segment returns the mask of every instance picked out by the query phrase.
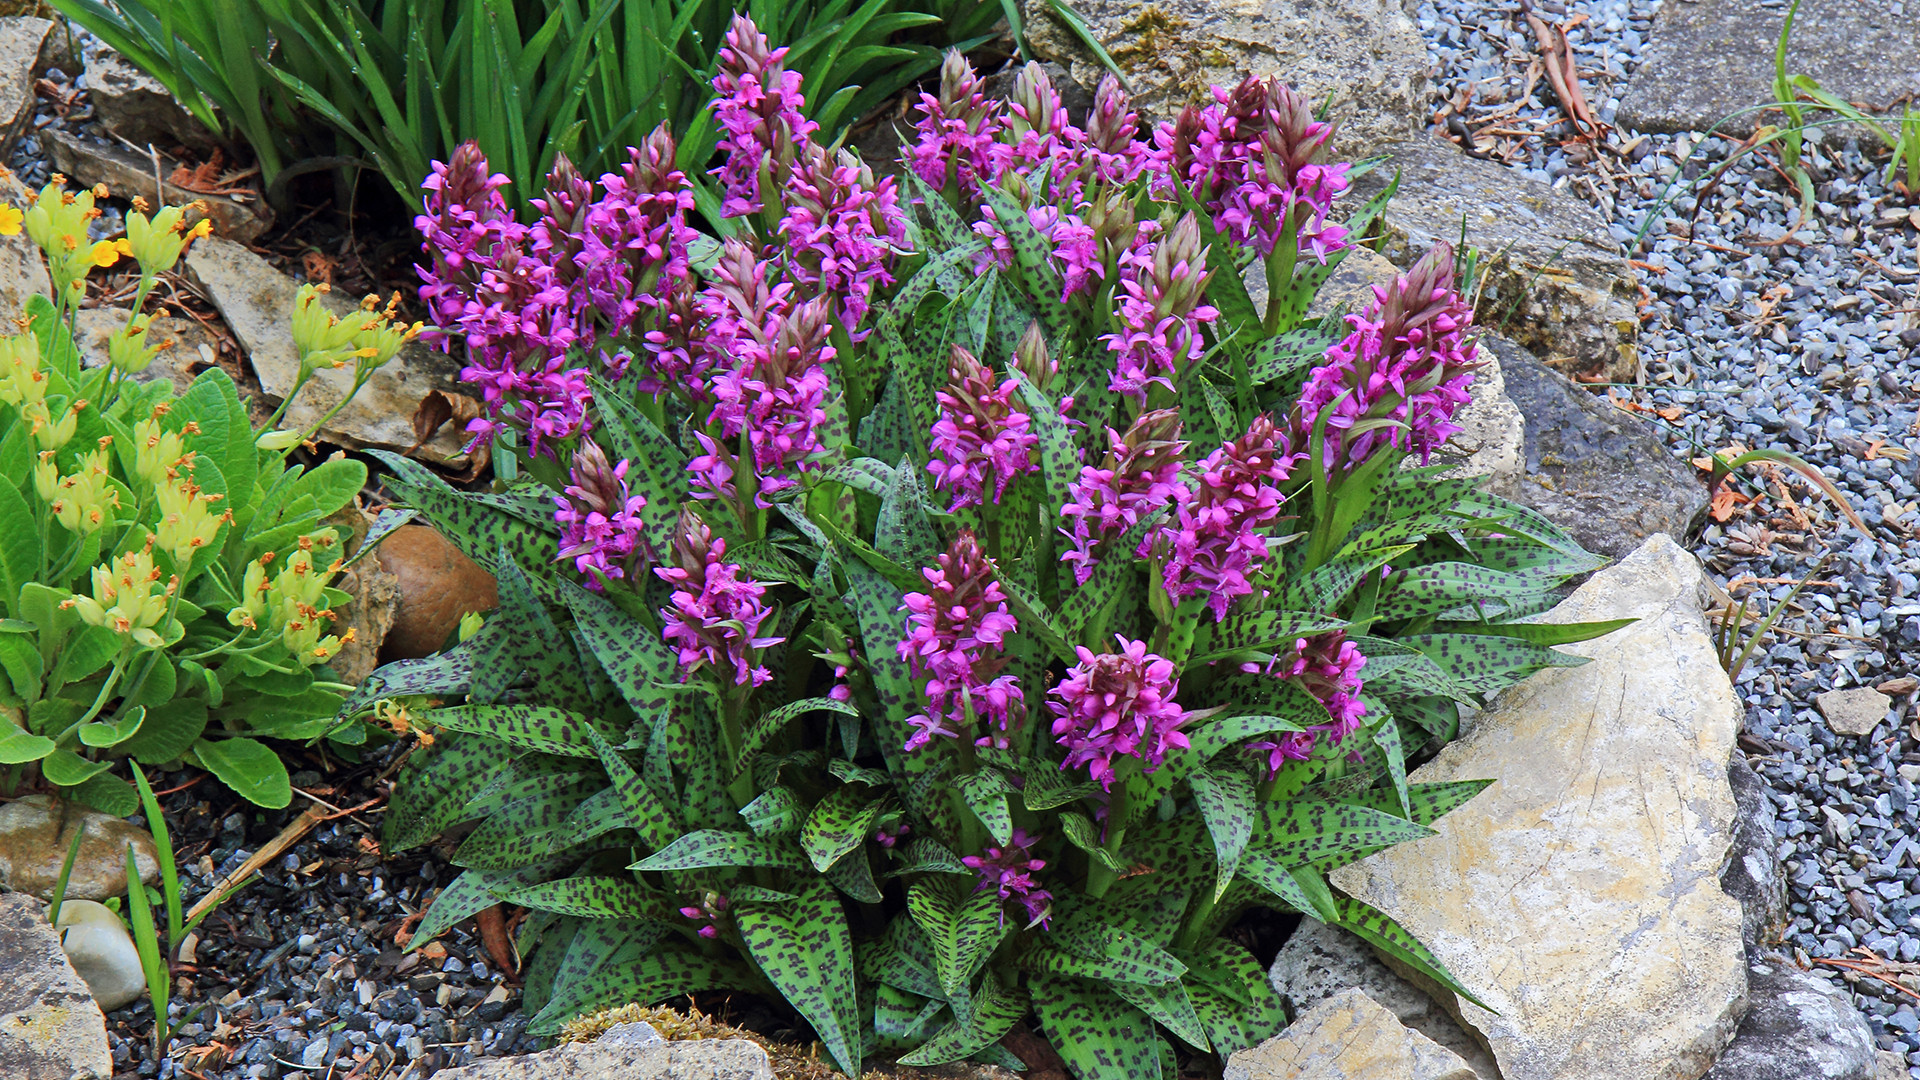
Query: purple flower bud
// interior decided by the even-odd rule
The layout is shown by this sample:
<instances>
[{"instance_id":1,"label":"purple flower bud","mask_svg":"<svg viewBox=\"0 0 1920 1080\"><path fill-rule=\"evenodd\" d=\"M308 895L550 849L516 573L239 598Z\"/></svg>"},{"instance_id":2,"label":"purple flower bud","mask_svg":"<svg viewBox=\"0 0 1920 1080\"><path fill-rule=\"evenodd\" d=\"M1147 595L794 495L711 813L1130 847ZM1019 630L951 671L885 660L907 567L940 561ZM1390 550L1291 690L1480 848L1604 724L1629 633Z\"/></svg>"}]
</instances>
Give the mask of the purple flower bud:
<instances>
[{"instance_id":1,"label":"purple flower bud","mask_svg":"<svg viewBox=\"0 0 1920 1080\"><path fill-rule=\"evenodd\" d=\"M1073 549L1062 558L1073 567L1077 584L1086 584L1107 543L1124 534L1147 516L1171 504L1184 489L1177 484L1182 455L1187 445L1179 439L1181 426L1177 410L1153 410L1140 414L1124 435L1108 428L1109 451L1101 467L1085 466L1070 489L1070 497L1060 510L1072 527L1059 530L1073 541Z\"/></svg>"},{"instance_id":2,"label":"purple flower bud","mask_svg":"<svg viewBox=\"0 0 1920 1080\"><path fill-rule=\"evenodd\" d=\"M747 16L736 15L724 39L713 84L718 96L713 105L715 120L722 133L717 146L727 157L718 171L724 192L722 213L730 218L760 212L768 192L762 191L761 176L765 172L779 190L799 144L809 139L818 126L803 117L802 75L784 68L785 48L771 48L768 40Z\"/></svg>"},{"instance_id":3,"label":"purple flower bud","mask_svg":"<svg viewBox=\"0 0 1920 1080\"><path fill-rule=\"evenodd\" d=\"M555 498L555 520L564 528L558 559L573 559L576 571L587 577L586 588L602 592L602 583L588 571L595 570L608 580L626 578L629 563L641 548L639 541L644 526L638 513L648 504L643 497L630 494L625 479L630 464L623 458L617 466L610 465L603 451L591 440L583 440L574 455L570 476L573 483L565 489L565 494Z\"/></svg>"},{"instance_id":4,"label":"purple flower bud","mask_svg":"<svg viewBox=\"0 0 1920 1080\"><path fill-rule=\"evenodd\" d=\"M993 373L967 351L956 345L952 350L948 386L936 393L941 415L931 430L930 447L933 459L929 466L936 489L950 489L954 496L949 510L984 504L989 477L993 484L992 502L998 505L1009 483L1037 467L1031 456L1039 438L1029 430L1030 416L1013 404L1018 385L1013 378L996 383Z\"/></svg>"},{"instance_id":5,"label":"purple flower bud","mask_svg":"<svg viewBox=\"0 0 1920 1080\"><path fill-rule=\"evenodd\" d=\"M772 678L769 670L758 662L760 651L785 640L779 636L760 636L761 627L773 613L763 605L764 587L744 574L738 565L724 561L726 546L690 511L684 512L672 546L671 565L655 569L654 574L674 587L672 607L659 610L665 625L663 637L676 647L683 681L704 667L731 674L733 684L759 686Z\"/></svg>"},{"instance_id":6,"label":"purple flower bud","mask_svg":"<svg viewBox=\"0 0 1920 1080\"><path fill-rule=\"evenodd\" d=\"M1269 550L1263 528L1278 518L1285 497L1279 488L1302 455L1292 451L1285 432L1277 429L1269 416L1261 415L1241 438L1223 445L1200 464L1192 491L1180 487L1176 493L1177 508L1172 521L1155 530L1141 549L1164 559L1163 578L1168 593L1177 600L1201 593L1216 620L1222 618L1235 599L1255 591L1249 575L1265 562Z\"/></svg>"},{"instance_id":7,"label":"purple flower bud","mask_svg":"<svg viewBox=\"0 0 1920 1080\"><path fill-rule=\"evenodd\" d=\"M1018 628L990 563L972 532L962 529L946 552L937 557L937 567L921 570L929 592L906 594L902 609L908 611L907 634L897 648L916 678L926 677L927 713L906 720L915 730L904 748L912 751L928 744L936 736L959 738L977 721L986 732L975 740L982 745L1006 745L1006 736L1025 719L1024 697L1013 676L998 674L1008 661L1001 653L1006 637Z\"/></svg>"},{"instance_id":8,"label":"purple flower bud","mask_svg":"<svg viewBox=\"0 0 1920 1080\"><path fill-rule=\"evenodd\" d=\"M1177 729L1187 720L1185 710L1173 700L1178 688L1173 662L1146 651L1146 643L1116 636L1121 652L1096 655L1083 646L1075 648L1080 663L1068 669L1064 678L1049 691L1048 707L1056 717L1051 729L1057 743L1067 751L1064 770L1086 765L1092 778L1110 790L1114 778L1113 759L1126 755L1143 760L1149 773L1159 766L1169 749L1189 747L1187 736Z\"/></svg>"}]
</instances>

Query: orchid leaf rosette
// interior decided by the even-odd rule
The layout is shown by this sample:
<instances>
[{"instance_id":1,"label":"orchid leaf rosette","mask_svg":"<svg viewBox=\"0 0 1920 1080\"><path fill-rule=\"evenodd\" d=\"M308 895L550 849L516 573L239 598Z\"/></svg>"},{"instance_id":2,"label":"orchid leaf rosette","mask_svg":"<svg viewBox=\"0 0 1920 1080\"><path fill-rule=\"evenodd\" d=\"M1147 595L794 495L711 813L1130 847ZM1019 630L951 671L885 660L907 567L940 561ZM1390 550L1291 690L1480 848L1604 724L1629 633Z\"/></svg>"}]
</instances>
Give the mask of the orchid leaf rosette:
<instances>
[{"instance_id":1,"label":"orchid leaf rosette","mask_svg":"<svg viewBox=\"0 0 1920 1080\"><path fill-rule=\"evenodd\" d=\"M1221 931L1252 906L1294 910L1352 930L1414 969L1454 986L1442 964L1386 915L1332 889L1327 871L1430 829L1481 783L1411 784L1407 767L1455 734L1459 711L1540 668L1579 662L1551 648L1612 627L1537 623L1559 584L1600 564L1556 526L1448 471L1444 452L1476 370L1472 314L1446 247L1429 253L1359 312L1308 318L1309 300L1385 203L1334 210L1355 170L1329 158L1330 129L1286 86L1252 80L1147 131L1111 79L1077 118L1037 66L1019 73L1008 101L989 100L957 56L922 101L897 181L813 140L798 78L744 19L731 33L713 108L724 152L710 176L683 175L664 129L596 184L557 167L534 223L513 219L478 153L465 150L427 182L425 293L489 406L472 430L515 459L518 480L466 495L399 458L390 486L500 576L502 607L460 648L376 671L348 711L408 705L431 734L395 791L387 840L399 849L476 820L414 943L502 900L534 911L520 933L536 1033L594 1007L728 988L783 996L850 1076L868 1059L1008 1061L999 1039L1031 1016L1079 1076L1161 1076L1185 1050L1226 1054L1270 1036L1285 1019L1258 963Z\"/></svg>"}]
</instances>

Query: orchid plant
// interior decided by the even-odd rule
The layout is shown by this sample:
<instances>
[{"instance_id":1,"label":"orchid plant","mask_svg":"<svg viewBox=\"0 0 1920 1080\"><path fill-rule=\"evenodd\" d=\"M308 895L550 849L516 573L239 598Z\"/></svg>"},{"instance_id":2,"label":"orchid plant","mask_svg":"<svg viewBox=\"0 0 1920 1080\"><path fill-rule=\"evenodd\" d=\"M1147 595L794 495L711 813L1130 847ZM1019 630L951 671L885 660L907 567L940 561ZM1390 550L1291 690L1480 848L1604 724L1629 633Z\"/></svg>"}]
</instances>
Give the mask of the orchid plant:
<instances>
[{"instance_id":1,"label":"orchid plant","mask_svg":"<svg viewBox=\"0 0 1920 1080\"><path fill-rule=\"evenodd\" d=\"M1455 735L1458 711L1539 668L1580 662L1551 648L1613 627L1537 623L1559 584L1601 564L1538 513L1482 492L1443 457L1477 367L1472 314L1443 245L1355 312L1309 315L1311 298L1380 212L1385 196L1338 220L1334 206L1357 170L1330 157L1332 129L1285 85L1252 79L1148 132L1111 78L1077 119L1037 65L1021 71L1006 102L990 100L957 55L921 102L898 181L818 141L784 56L743 19L733 25L715 82L726 234L691 227L692 191L664 127L595 185L559 162L530 222L516 221L484 159L467 147L428 178L422 294L487 406L470 430L519 468L491 493L461 493L399 457L388 487L499 576L502 605L473 639L439 656L382 667L350 698L346 714L399 710L431 738L400 777L387 823L390 850L475 820L453 859L465 870L428 909L413 946L499 901L533 910L519 934L536 1033L598 1006L728 988L782 995L850 1076L877 1054L912 1064L1010 1060L1000 1038L1032 1015L1079 1077L1172 1075L1175 1042L1222 1056L1273 1034L1285 1017L1257 962L1221 931L1250 906L1295 910L1352 930L1414 969L1454 986L1442 964L1386 915L1330 887L1328 870L1417 836L1483 785L1410 783L1407 764Z\"/></svg>"},{"instance_id":2,"label":"orchid plant","mask_svg":"<svg viewBox=\"0 0 1920 1080\"><path fill-rule=\"evenodd\" d=\"M199 765L255 804L284 808L292 798L286 766L262 738L314 740L327 735L336 749L349 754L368 737L365 726L333 724L346 687L325 666L352 636L331 631L336 606L350 597L330 584L342 561L338 532L320 522L352 501L367 479L363 463L339 458L309 469L285 462L290 451L314 433L255 428L231 378L214 365L176 397L170 378L142 379L158 355L172 347L140 309L149 292L211 224L186 220L193 206L152 209L136 198L120 238L91 238L105 187L72 193L57 175L22 208L0 203L0 235L25 231L46 256L55 296L32 296L17 333L0 339L0 760L10 790L30 767L64 795L121 816L139 808L135 788L112 772L116 761ZM355 364L357 386L417 332L368 305L342 315L330 312L311 285L301 289L292 321L303 381L322 368ZM107 337L104 363L86 369L72 331L90 273L125 259L137 272L132 314Z\"/></svg>"}]
</instances>

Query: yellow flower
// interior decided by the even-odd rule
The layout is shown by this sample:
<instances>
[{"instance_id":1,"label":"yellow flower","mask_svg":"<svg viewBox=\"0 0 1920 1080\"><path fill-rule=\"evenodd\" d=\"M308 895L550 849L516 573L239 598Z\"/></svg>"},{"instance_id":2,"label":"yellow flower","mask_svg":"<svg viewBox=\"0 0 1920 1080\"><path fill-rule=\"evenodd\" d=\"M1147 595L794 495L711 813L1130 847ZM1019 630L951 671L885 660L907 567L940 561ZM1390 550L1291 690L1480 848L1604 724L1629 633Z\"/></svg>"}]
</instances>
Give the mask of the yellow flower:
<instances>
[{"instance_id":1,"label":"yellow flower","mask_svg":"<svg viewBox=\"0 0 1920 1080\"><path fill-rule=\"evenodd\" d=\"M186 231L186 239L190 241L211 236L213 230L211 219L203 218Z\"/></svg>"},{"instance_id":2,"label":"yellow flower","mask_svg":"<svg viewBox=\"0 0 1920 1080\"><path fill-rule=\"evenodd\" d=\"M102 240L96 242L89 250L89 259L95 266L104 268L113 266L122 255L122 248L125 244L124 240L118 242Z\"/></svg>"},{"instance_id":3,"label":"yellow flower","mask_svg":"<svg viewBox=\"0 0 1920 1080\"><path fill-rule=\"evenodd\" d=\"M9 203L0 202L0 235L11 236L21 233L24 216L23 212Z\"/></svg>"},{"instance_id":4,"label":"yellow flower","mask_svg":"<svg viewBox=\"0 0 1920 1080\"><path fill-rule=\"evenodd\" d=\"M189 478L177 483L169 482L156 487L156 503L160 516L156 537L157 545L172 557L177 568L186 569L197 550L213 543L221 527L232 519L229 513L214 513L212 506L225 496L203 494L197 484Z\"/></svg>"},{"instance_id":5,"label":"yellow flower","mask_svg":"<svg viewBox=\"0 0 1920 1080\"><path fill-rule=\"evenodd\" d=\"M76 594L61 606L73 608L83 621L132 638L136 643L149 648L162 647L163 639L153 630L165 617L169 599L179 583L176 576L163 588L155 589L162 573L154 564L149 550L125 553L119 560L94 567L92 573L93 596Z\"/></svg>"},{"instance_id":6,"label":"yellow flower","mask_svg":"<svg viewBox=\"0 0 1920 1080\"><path fill-rule=\"evenodd\" d=\"M106 450L102 448L88 453L81 459L79 471L61 478L55 491L58 497L49 501L49 508L58 522L67 530L83 536L88 535L111 523L108 509L119 507L119 492L109 481Z\"/></svg>"}]
</instances>

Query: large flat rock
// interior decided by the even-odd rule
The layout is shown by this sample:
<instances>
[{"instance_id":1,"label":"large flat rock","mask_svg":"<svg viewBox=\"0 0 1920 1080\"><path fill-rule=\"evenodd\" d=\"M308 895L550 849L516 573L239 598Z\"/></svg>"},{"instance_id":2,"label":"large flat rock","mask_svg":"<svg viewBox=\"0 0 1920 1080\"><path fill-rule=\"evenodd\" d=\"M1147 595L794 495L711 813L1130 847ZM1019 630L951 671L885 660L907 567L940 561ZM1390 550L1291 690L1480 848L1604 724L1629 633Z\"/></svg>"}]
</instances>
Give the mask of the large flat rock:
<instances>
[{"instance_id":1,"label":"large flat rock","mask_svg":"<svg viewBox=\"0 0 1920 1080\"><path fill-rule=\"evenodd\" d=\"M1461 1058L1423 1035L1402 1025L1394 1014L1355 988L1337 993L1298 1015L1284 1032L1258 1046L1236 1052L1224 1066L1224 1080L1477 1080Z\"/></svg>"},{"instance_id":2,"label":"large flat rock","mask_svg":"<svg viewBox=\"0 0 1920 1080\"><path fill-rule=\"evenodd\" d=\"M1355 159L1375 152L1380 143L1409 136L1420 127L1425 108L1428 62L1425 42L1398 0L1166 0L1145 6L1134 0L1077 0L1073 5L1127 76L1143 118L1155 121L1172 118L1187 102L1209 102L1211 85L1236 86L1247 74L1281 77L1317 104L1331 99L1333 116L1341 125L1336 147ZM1055 19L1046 0L1027 0L1023 5L1029 42L1040 58L1062 62L1081 86L1094 87L1106 70L1075 36Z\"/></svg>"},{"instance_id":3,"label":"large flat rock","mask_svg":"<svg viewBox=\"0 0 1920 1080\"><path fill-rule=\"evenodd\" d=\"M1414 773L1420 783L1490 777L1494 785L1435 824L1439 835L1401 845L1333 873L1336 886L1395 917L1498 1014L1445 994L1440 1002L1486 1038L1505 1080L1698 1080L1733 1036L1748 1003L1741 908L1720 886L1736 809L1726 773L1739 721L1736 697L1716 657L1701 608L1702 574L1695 558L1662 533L1593 578L1546 617L1552 623L1634 617L1627 629L1562 650L1591 658L1585 666L1544 670L1494 700L1464 737Z\"/></svg>"},{"instance_id":4,"label":"large flat rock","mask_svg":"<svg viewBox=\"0 0 1920 1080\"><path fill-rule=\"evenodd\" d=\"M1638 382L1641 368L1636 346L1638 327L1632 271L1600 212L1577 197L1495 163L1467 156L1455 145L1427 134L1376 148L1391 160L1357 179L1351 194L1355 205L1379 192L1399 172L1401 183L1383 218L1388 238L1382 254L1406 268L1439 241L1459 244L1464 223L1466 243L1480 250L1487 282L1478 305L1482 322L1540 354L1559 370L1603 374L1607 381Z\"/></svg>"},{"instance_id":5,"label":"large flat rock","mask_svg":"<svg viewBox=\"0 0 1920 1080\"><path fill-rule=\"evenodd\" d=\"M289 328L298 284L242 245L215 236L199 240L188 251L185 269L197 278L246 352L265 394L279 400L292 390L300 366ZM458 364L452 358L414 342L374 374L351 403L322 428L321 437L348 447L406 451L416 446L412 419L422 400L432 391L452 392L458 387ZM349 367L319 372L293 402L280 426L290 430L304 430L317 422L351 389L353 370ZM418 457L441 464L465 464L461 449L467 435L449 424L416 452ZM351 300L332 293L324 300L337 311L350 310Z\"/></svg>"},{"instance_id":6,"label":"large flat rock","mask_svg":"<svg viewBox=\"0 0 1920 1080\"><path fill-rule=\"evenodd\" d=\"M113 1071L104 1018L87 987L68 962L56 933L46 922L42 904L28 895L13 893L0 896L0 1076L10 1080L108 1080Z\"/></svg>"},{"instance_id":7,"label":"large flat rock","mask_svg":"<svg viewBox=\"0 0 1920 1080\"><path fill-rule=\"evenodd\" d=\"M496 1058L434 1073L435 1080L775 1080L767 1053L758 1045L745 1039L700 1039L667 1041L646 1023L618 1024L591 1042L564 1044L546 1051L518 1057Z\"/></svg>"},{"instance_id":8,"label":"large flat rock","mask_svg":"<svg viewBox=\"0 0 1920 1080\"><path fill-rule=\"evenodd\" d=\"M1689 465L1670 455L1660 433L1647 422L1610 405L1606 399L1574 384L1507 340L1490 336L1481 339L1482 353L1498 358L1505 395L1524 417L1522 467L1493 481L1490 490L1536 509L1568 531L1587 549L1612 558L1622 558L1657 533L1683 542L1708 508L1704 484Z\"/></svg>"},{"instance_id":9,"label":"large flat rock","mask_svg":"<svg viewBox=\"0 0 1920 1080\"><path fill-rule=\"evenodd\" d=\"M1734 112L1776 100L1772 90L1775 50L1788 5L1760 0L1682 0L1662 5L1653 23L1643 65L1624 89L1616 119L1623 128L1649 132L1706 131ZM1920 14L1911 0L1803 0L1797 12L1787 55L1787 72L1808 75L1840 98L1879 110L1920 89ZM1756 111L1721 123L1720 130L1743 138L1769 118Z\"/></svg>"}]
</instances>

